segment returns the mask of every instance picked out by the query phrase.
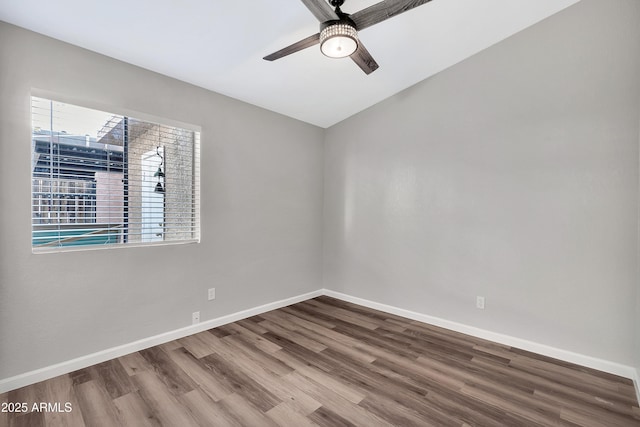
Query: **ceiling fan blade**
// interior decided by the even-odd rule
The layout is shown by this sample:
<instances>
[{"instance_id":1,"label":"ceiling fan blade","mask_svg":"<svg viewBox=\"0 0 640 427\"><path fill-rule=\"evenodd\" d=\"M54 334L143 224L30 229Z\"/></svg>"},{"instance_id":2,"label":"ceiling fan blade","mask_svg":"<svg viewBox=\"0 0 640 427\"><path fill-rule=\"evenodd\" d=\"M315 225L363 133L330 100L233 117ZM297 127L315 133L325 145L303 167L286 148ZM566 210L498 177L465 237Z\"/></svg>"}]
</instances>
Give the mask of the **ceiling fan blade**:
<instances>
[{"instance_id":1,"label":"ceiling fan blade","mask_svg":"<svg viewBox=\"0 0 640 427\"><path fill-rule=\"evenodd\" d=\"M331 20L337 20L338 17L334 11L328 3L324 0L301 0L304 4L318 20L318 21L323 22Z\"/></svg>"},{"instance_id":2,"label":"ceiling fan blade","mask_svg":"<svg viewBox=\"0 0 640 427\"><path fill-rule=\"evenodd\" d=\"M315 45L319 43L320 33L315 34L284 48L264 57L265 60L272 61L279 59L283 57Z\"/></svg>"},{"instance_id":3,"label":"ceiling fan blade","mask_svg":"<svg viewBox=\"0 0 640 427\"><path fill-rule=\"evenodd\" d=\"M357 50L350 56L352 59L367 75L379 68L379 66L368 51L360 41L359 41Z\"/></svg>"},{"instance_id":4,"label":"ceiling fan blade","mask_svg":"<svg viewBox=\"0 0 640 427\"><path fill-rule=\"evenodd\" d=\"M432 0L384 0L353 14L350 17L356 25L357 30L361 30L412 9L427 3Z\"/></svg>"}]
</instances>

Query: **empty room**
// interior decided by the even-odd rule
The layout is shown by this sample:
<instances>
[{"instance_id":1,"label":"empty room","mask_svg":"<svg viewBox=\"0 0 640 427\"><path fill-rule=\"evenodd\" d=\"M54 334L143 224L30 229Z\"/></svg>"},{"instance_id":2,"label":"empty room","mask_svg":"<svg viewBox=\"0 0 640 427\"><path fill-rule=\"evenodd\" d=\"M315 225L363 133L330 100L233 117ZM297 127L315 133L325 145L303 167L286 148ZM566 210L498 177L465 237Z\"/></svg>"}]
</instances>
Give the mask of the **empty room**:
<instances>
[{"instance_id":1,"label":"empty room","mask_svg":"<svg viewBox=\"0 0 640 427\"><path fill-rule=\"evenodd\" d=\"M381 0L160 1L0 0L0 426L640 426L640 0Z\"/></svg>"}]
</instances>

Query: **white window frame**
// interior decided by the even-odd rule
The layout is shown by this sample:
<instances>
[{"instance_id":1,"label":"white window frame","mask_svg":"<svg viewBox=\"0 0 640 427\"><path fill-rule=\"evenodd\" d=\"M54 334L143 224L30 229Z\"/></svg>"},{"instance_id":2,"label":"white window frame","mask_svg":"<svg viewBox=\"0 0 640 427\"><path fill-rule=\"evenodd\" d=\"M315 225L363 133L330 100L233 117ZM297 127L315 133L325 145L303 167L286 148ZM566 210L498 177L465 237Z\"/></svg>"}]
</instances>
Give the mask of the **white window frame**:
<instances>
[{"instance_id":1,"label":"white window frame","mask_svg":"<svg viewBox=\"0 0 640 427\"><path fill-rule=\"evenodd\" d=\"M201 242L201 228L200 219L201 211L200 173L201 127L196 125L127 109L63 95L40 89L32 89L29 98L29 116L32 120L32 98L35 97L53 100L53 101L96 110L135 119L154 124L179 128L193 132L194 136L193 146L194 154L192 161L193 169L193 182L192 186L193 198L192 206L193 218L192 232L193 238L176 240L169 240L146 242L136 242L116 243L76 246L55 246L39 247L33 245L33 235L34 225L32 217L31 229L32 253L37 254L115 249L190 244ZM33 157L34 153L33 132L31 133L30 165L30 183L33 184ZM33 216L33 186L30 184L30 216ZM30 119L30 128L33 123Z\"/></svg>"}]
</instances>

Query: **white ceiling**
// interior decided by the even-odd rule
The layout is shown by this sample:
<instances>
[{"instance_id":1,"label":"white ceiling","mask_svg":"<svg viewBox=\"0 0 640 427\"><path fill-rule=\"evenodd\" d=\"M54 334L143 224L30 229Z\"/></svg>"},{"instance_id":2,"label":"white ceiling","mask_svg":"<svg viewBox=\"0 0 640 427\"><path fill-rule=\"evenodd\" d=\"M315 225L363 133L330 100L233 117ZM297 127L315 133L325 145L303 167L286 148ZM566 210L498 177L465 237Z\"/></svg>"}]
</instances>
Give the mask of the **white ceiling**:
<instances>
[{"instance_id":1,"label":"white ceiling","mask_svg":"<svg viewBox=\"0 0 640 427\"><path fill-rule=\"evenodd\" d=\"M335 60L324 57L316 46L273 62L263 61L264 56L317 32L318 22L299 0L112 0L105 2L86 0L0 0L0 19L45 35L254 104L321 127L328 127L446 68L573 4L579 0L436 0L362 31L359 36L381 68L367 77L350 59ZM345 0L343 12L354 13L380 0Z\"/></svg>"}]
</instances>

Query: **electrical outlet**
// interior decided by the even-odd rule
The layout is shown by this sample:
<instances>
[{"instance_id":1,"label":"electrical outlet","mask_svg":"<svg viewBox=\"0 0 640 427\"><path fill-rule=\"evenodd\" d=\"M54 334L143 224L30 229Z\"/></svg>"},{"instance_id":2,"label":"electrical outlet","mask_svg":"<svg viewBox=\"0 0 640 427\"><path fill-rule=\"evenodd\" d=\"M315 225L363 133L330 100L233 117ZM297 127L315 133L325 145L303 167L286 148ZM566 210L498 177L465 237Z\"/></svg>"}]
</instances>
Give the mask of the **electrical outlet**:
<instances>
[{"instance_id":1,"label":"electrical outlet","mask_svg":"<svg viewBox=\"0 0 640 427\"><path fill-rule=\"evenodd\" d=\"M476 299L476 308L480 309L484 309L485 307L485 298L482 296L477 296Z\"/></svg>"},{"instance_id":2,"label":"electrical outlet","mask_svg":"<svg viewBox=\"0 0 640 427\"><path fill-rule=\"evenodd\" d=\"M196 324L200 322L200 312L198 311L192 313L192 324Z\"/></svg>"},{"instance_id":3,"label":"electrical outlet","mask_svg":"<svg viewBox=\"0 0 640 427\"><path fill-rule=\"evenodd\" d=\"M215 288L209 288L208 291L208 300L214 300L215 298Z\"/></svg>"}]
</instances>

